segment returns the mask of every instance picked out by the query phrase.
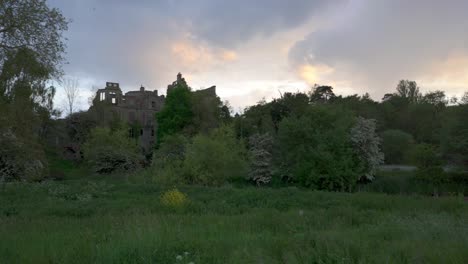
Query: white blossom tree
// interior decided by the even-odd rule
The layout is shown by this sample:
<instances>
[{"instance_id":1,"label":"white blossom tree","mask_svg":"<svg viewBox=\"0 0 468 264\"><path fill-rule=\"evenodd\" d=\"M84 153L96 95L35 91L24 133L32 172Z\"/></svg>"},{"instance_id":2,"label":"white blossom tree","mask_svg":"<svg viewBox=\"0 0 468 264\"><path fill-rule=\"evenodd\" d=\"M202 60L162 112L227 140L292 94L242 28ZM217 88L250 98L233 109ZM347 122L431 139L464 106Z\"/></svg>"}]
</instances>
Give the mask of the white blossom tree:
<instances>
[{"instance_id":1,"label":"white blossom tree","mask_svg":"<svg viewBox=\"0 0 468 264\"><path fill-rule=\"evenodd\" d=\"M252 135L249 139L250 146L250 150L251 166L249 174L249 179L253 181L258 185L266 184L270 182L272 175L271 162L272 156L271 151L273 140L271 136L267 133L265 134L258 134Z\"/></svg>"},{"instance_id":2,"label":"white blossom tree","mask_svg":"<svg viewBox=\"0 0 468 264\"><path fill-rule=\"evenodd\" d=\"M355 150L358 154L361 160L365 165L365 172L363 176L364 179L371 180L374 178L376 172L379 165L383 164L384 159L384 155L380 149L380 144L381 140L376 132L376 120L372 119L367 119L359 117L356 123L351 130L351 140Z\"/></svg>"}]
</instances>

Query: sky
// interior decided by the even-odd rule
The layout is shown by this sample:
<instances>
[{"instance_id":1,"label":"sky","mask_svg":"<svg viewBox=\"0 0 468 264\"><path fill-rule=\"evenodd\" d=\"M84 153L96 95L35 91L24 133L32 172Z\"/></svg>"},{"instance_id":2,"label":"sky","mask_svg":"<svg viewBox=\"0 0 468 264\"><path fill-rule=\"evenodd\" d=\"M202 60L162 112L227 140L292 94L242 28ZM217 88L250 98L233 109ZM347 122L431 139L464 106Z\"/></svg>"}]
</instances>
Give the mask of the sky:
<instances>
[{"instance_id":1,"label":"sky","mask_svg":"<svg viewBox=\"0 0 468 264\"><path fill-rule=\"evenodd\" d=\"M444 90L450 96L461 95L468 87L468 0L302 0L134 0L48 0L49 5L60 9L71 22L65 35L67 39L67 62L64 66L65 78L79 79L80 98L77 103L79 109L87 110L89 97L93 95L92 89L104 87L106 81L119 82L123 91L136 90L142 85L151 90L157 89L161 94L165 94L167 85L175 80L180 71L194 90L216 85L218 94L223 101L227 100L236 112L263 99L270 100L285 92L309 91L314 84L332 85L336 94L347 95L368 93L377 101L386 93L393 92L400 79L416 80L422 91ZM55 100L58 107L63 107L65 102L63 91L59 89Z\"/></svg>"}]
</instances>

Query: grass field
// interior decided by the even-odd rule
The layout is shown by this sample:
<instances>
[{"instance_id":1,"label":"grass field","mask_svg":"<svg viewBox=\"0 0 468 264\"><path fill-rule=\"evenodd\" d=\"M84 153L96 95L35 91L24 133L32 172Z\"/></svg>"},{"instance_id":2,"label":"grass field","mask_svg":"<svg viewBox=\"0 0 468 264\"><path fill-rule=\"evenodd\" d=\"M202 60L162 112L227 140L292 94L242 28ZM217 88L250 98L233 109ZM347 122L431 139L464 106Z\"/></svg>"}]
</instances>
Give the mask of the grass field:
<instances>
[{"instance_id":1,"label":"grass field","mask_svg":"<svg viewBox=\"0 0 468 264\"><path fill-rule=\"evenodd\" d=\"M405 196L364 193L331 193L303 190L295 188L262 189L252 187L236 188L232 187L214 188L192 187L178 188L190 198L190 203L181 209L164 206L160 200L161 193L168 189L154 185L117 179L111 180L103 178L89 179L30 184L10 183L0 193L0 263L255 263L468 263L468 203L461 197L436 198L417 196Z\"/></svg>"}]
</instances>

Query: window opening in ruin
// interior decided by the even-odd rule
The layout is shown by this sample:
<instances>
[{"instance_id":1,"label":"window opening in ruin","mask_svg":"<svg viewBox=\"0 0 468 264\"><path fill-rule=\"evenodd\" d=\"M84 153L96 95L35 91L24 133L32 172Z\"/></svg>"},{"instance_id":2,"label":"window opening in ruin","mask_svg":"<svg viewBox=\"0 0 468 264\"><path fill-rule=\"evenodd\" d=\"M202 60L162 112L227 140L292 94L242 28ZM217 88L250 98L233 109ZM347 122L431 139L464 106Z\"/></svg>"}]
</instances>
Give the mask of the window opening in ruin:
<instances>
[{"instance_id":1,"label":"window opening in ruin","mask_svg":"<svg viewBox=\"0 0 468 264\"><path fill-rule=\"evenodd\" d=\"M143 129L140 129L140 134L142 137L143 133Z\"/></svg>"},{"instance_id":2,"label":"window opening in ruin","mask_svg":"<svg viewBox=\"0 0 468 264\"><path fill-rule=\"evenodd\" d=\"M104 101L105 99L105 92L101 92L100 95L100 101Z\"/></svg>"},{"instance_id":3,"label":"window opening in ruin","mask_svg":"<svg viewBox=\"0 0 468 264\"><path fill-rule=\"evenodd\" d=\"M116 98L112 98L111 102L112 100L112 104L116 104Z\"/></svg>"},{"instance_id":4,"label":"window opening in ruin","mask_svg":"<svg viewBox=\"0 0 468 264\"><path fill-rule=\"evenodd\" d=\"M151 104L152 108L155 108L156 105L154 101L152 101Z\"/></svg>"}]
</instances>

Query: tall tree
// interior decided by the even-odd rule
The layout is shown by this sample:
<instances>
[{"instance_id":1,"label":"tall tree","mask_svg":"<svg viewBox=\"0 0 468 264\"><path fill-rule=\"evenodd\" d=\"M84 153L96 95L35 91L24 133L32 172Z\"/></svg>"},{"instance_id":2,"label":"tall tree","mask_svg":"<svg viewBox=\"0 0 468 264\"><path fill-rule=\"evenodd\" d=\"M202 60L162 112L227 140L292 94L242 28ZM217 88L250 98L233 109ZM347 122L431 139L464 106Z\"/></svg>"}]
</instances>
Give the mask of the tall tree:
<instances>
[{"instance_id":1,"label":"tall tree","mask_svg":"<svg viewBox=\"0 0 468 264\"><path fill-rule=\"evenodd\" d=\"M310 94L310 101L314 103L326 103L336 98L336 96L333 91L333 87L329 86L318 85L317 84L313 87L313 91Z\"/></svg>"},{"instance_id":2,"label":"tall tree","mask_svg":"<svg viewBox=\"0 0 468 264\"><path fill-rule=\"evenodd\" d=\"M66 96L66 101L68 109L68 115L69 115L73 114L75 105L79 95L79 91L78 87L79 83L78 79L74 78L71 78L63 80L62 85L64 91Z\"/></svg>"},{"instance_id":3,"label":"tall tree","mask_svg":"<svg viewBox=\"0 0 468 264\"><path fill-rule=\"evenodd\" d=\"M0 0L0 67L2 66L9 53L14 52L20 49L28 49L32 51L37 59L47 70L51 75L56 76L61 73L60 66L64 59L65 45L62 33L68 29L68 22L58 9L47 6L46 0Z\"/></svg>"},{"instance_id":4,"label":"tall tree","mask_svg":"<svg viewBox=\"0 0 468 264\"><path fill-rule=\"evenodd\" d=\"M177 134L181 132L192 124L193 112L192 108L191 89L180 75L178 75L178 80L168 87L168 92L164 106L160 112L156 115L158 127L157 128L157 133L158 145L162 142L167 135Z\"/></svg>"},{"instance_id":5,"label":"tall tree","mask_svg":"<svg viewBox=\"0 0 468 264\"><path fill-rule=\"evenodd\" d=\"M65 48L63 33L67 28L68 22L58 10L47 6L46 0L0 0L0 108L1 114L0 123L0 141L10 144L10 148L6 146L0 154L0 171L11 173L7 177L3 176L0 178L21 179L39 179L47 174L47 162L39 138L45 134L51 115L56 113L53 109L53 98L55 94L55 88L46 84L52 78L60 76ZM9 164L19 170L2 170L4 164Z\"/></svg>"},{"instance_id":6,"label":"tall tree","mask_svg":"<svg viewBox=\"0 0 468 264\"><path fill-rule=\"evenodd\" d=\"M400 81L397 86L396 91L397 89L397 95L402 96L400 97L406 98L412 103L418 102L421 97L421 92L420 94L419 88L416 82L414 81L404 80L400 80Z\"/></svg>"}]
</instances>

